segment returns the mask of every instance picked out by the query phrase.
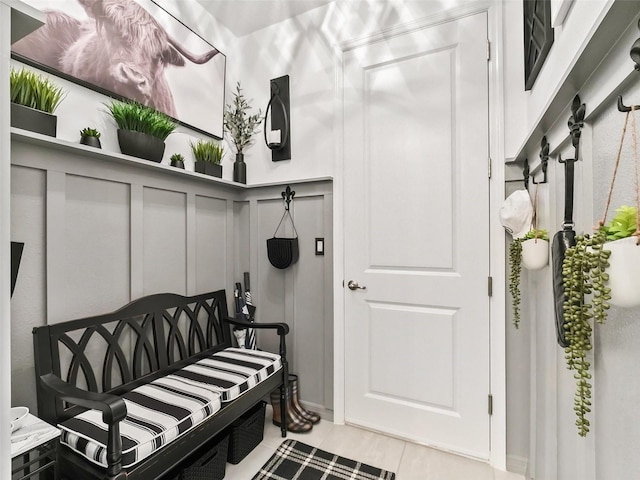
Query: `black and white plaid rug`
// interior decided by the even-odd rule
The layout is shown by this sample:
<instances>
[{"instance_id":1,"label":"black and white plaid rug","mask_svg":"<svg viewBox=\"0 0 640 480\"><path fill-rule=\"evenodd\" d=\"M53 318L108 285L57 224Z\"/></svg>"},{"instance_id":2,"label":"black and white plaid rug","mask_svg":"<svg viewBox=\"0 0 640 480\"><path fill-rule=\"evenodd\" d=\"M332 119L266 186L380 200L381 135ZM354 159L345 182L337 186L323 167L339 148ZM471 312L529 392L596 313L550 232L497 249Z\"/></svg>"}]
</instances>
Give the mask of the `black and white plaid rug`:
<instances>
[{"instance_id":1,"label":"black and white plaid rug","mask_svg":"<svg viewBox=\"0 0 640 480\"><path fill-rule=\"evenodd\" d=\"M252 479L255 480L390 480L395 480L395 473L390 472L327 452L294 440L286 440L280 445L275 453Z\"/></svg>"}]
</instances>

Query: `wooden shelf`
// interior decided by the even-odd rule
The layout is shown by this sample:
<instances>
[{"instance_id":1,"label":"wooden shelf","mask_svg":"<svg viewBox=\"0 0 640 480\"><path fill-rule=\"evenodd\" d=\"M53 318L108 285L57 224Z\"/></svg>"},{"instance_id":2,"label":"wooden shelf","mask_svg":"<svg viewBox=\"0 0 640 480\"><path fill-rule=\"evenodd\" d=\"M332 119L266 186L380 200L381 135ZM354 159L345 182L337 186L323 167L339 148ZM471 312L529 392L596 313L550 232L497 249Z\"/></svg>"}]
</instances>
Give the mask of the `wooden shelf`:
<instances>
[{"instance_id":1,"label":"wooden shelf","mask_svg":"<svg viewBox=\"0 0 640 480\"><path fill-rule=\"evenodd\" d=\"M295 184L332 181L332 177L325 177L248 185L177 168L155 162L144 160L134 157L79 144L13 127L10 132L12 141L60 151L72 155L79 155L88 160L94 159L105 160L116 163L135 167L174 176L180 176L199 181L213 183L239 190L245 190L255 188L262 188L287 184Z\"/></svg>"}]
</instances>

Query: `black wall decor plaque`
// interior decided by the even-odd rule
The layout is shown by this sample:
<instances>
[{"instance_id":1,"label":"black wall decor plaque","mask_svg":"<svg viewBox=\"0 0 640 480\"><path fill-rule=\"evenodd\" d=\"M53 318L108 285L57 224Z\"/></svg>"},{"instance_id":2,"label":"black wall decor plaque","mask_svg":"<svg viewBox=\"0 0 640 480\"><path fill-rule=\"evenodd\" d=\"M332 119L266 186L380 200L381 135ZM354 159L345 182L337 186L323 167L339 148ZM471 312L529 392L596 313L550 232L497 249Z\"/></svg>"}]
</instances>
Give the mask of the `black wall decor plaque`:
<instances>
[{"instance_id":1,"label":"black wall decor plaque","mask_svg":"<svg viewBox=\"0 0 640 480\"><path fill-rule=\"evenodd\" d=\"M523 0L524 36L524 57L525 79L525 90L531 90L544 63L554 40L554 33L551 23L551 0Z\"/></svg>"}]
</instances>

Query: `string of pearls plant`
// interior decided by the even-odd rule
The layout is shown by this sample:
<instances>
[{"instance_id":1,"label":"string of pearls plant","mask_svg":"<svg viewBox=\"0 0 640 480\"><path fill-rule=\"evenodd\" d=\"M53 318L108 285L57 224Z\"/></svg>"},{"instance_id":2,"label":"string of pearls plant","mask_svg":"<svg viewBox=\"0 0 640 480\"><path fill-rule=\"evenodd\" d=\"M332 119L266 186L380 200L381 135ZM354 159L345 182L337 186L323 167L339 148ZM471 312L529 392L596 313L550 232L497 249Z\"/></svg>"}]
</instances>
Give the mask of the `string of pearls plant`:
<instances>
[{"instance_id":1,"label":"string of pearls plant","mask_svg":"<svg viewBox=\"0 0 640 480\"><path fill-rule=\"evenodd\" d=\"M607 239L606 233L601 229L593 235L576 236L576 245L567 249L562 269L565 298L564 311L566 339L570 345L564 349L568 370L575 370L576 389L574 400L574 410L577 418L575 423L578 428L578 434L583 437L589 432L590 423L586 416L591 410L591 382L590 363L587 359L587 354L592 348L591 338L593 329L591 323L592 319L601 324L605 322L609 308L610 290L604 283L609 279L606 270L609 265L608 260L611 252L602 248ZM591 302L584 300L588 295L592 295Z\"/></svg>"}]
</instances>

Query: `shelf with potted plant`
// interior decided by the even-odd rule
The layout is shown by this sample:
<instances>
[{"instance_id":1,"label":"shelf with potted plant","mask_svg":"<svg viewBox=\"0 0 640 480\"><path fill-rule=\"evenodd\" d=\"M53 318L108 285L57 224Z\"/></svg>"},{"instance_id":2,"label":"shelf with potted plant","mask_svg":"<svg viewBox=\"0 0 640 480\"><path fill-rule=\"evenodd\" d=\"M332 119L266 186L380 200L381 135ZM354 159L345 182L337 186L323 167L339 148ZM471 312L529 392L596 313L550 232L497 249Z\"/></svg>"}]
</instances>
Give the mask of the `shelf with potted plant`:
<instances>
[{"instance_id":1,"label":"shelf with potted plant","mask_svg":"<svg viewBox=\"0 0 640 480\"><path fill-rule=\"evenodd\" d=\"M11 126L20 128L55 137L57 132L57 117L53 114L67 93L53 82L40 74L25 68L18 70L12 68L10 74Z\"/></svg>"},{"instance_id":2,"label":"shelf with potted plant","mask_svg":"<svg viewBox=\"0 0 640 480\"><path fill-rule=\"evenodd\" d=\"M164 154L166 138L177 128L177 124L164 114L150 107L131 101L113 101L109 104L105 104L108 112L111 115L118 127L118 141L122 153L156 162L161 162Z\"/></svg>"},{"instance_id":3,"label":"shelf with potted plant","mask_svg":"<svg viewBox=\"0 0 640 480\"><path fill-rule=\"evenodd\" d=\"M224 154L223 148L216 142L208 140L200 140L195 143L191 142L190 144L195 161L195 172L220 178L222 177L222 170L221 161Z\"/></svg>"},{"instance_id":4,"label":"shelf with potted plant","mask_svg":"<svg viewBox=\"0 0 640 480\"><path fill-rule=\"evenodd\" d=\"M234 163L234 170L233 177L234 181L246 184L246 164L244 161L244 152L254 143L253 138L254 134L258 132L260 124L262 121L262 113L260 108L256 114L250 115L249 110L251 107L249 102L244 96L239 81L236 85L236 90L233 94L233 101L231 105L227 105L224 114L224 126L226 135L236 152L236 159Z\"/></svg>"}]
</instances>

